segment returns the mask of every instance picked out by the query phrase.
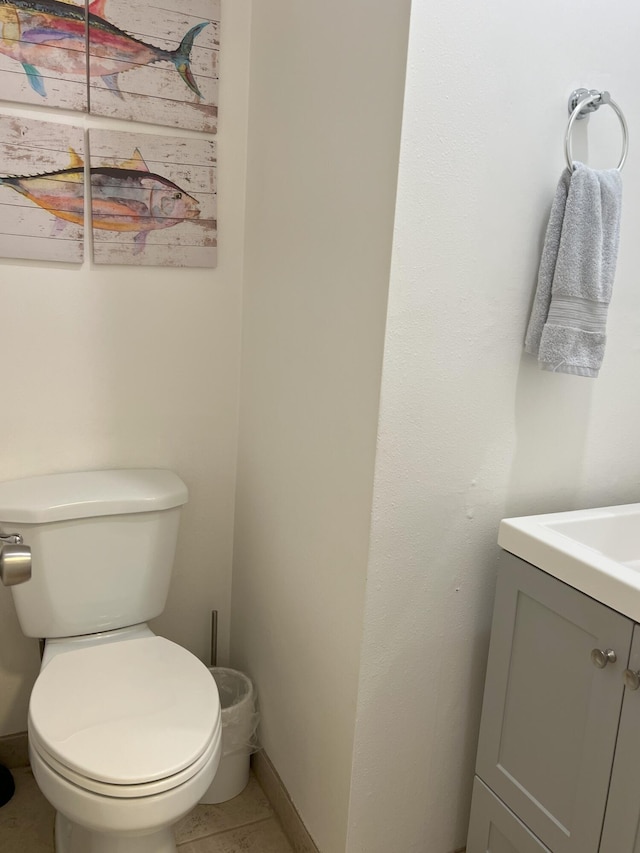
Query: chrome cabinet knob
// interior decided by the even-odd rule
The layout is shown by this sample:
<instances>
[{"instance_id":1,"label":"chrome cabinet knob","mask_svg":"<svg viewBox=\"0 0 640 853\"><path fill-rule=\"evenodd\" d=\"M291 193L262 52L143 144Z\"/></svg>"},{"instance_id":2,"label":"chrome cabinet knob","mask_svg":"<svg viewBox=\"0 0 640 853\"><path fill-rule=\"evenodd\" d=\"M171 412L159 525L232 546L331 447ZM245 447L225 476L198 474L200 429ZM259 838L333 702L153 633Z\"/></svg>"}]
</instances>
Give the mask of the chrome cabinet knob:
<instances>
[{"instance_id":1,"label":"chrome cabinet knob","mask_svg":"<svg viewBox=\"0 0 640 853\"><path fill-rule=\"evenodd\" d=\"M0 581L6 586L12 586L30 580L32 572L31 548L23 544L22 538L18 533L8 535L0 535Z\"/></svg>"},{"instance_id":2,"label":"chrome cabinet knob","mask_svg":"<svg viewBox=\"0 0 640 853\"><path fill-rule=\"evenodd\" d=\"M625 687L631 690L638 690L640 687L640 671L635 671L628 669L626 669L623 674L624 681Z\"/></svg>"},{"instance_id":3,"label":"chrome cabinet knob","mask_svg":"<svg viewBox=\"0 0 640 853\"><path fill-rule=\"evenodd\" d=\"M595 648L591 652L591 660L594 665L599 668L603 668L607 666L608 663L615 663L617 659L617 656L614 650L610 649L603 650Z\"/></svg>"}]
</instances>

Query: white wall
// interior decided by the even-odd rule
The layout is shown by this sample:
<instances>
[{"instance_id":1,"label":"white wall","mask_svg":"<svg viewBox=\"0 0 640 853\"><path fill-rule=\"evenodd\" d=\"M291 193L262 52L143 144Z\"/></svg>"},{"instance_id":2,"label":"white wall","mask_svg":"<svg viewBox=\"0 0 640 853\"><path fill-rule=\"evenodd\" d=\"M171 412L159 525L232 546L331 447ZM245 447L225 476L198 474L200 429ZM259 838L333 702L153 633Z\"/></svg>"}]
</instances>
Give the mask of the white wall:
<instances>
[{"instance_id":1,"label":"white wall","mask_svg":"<svg viewBox=\"0 0 640 853\"><path fill-rule=\"evenodd\" d=\"M495 570L497 524L505 516L638 500L640 489L640 393L640 310L638 222L640 218L640 103L635 92L640 66L636 43L640 9L622 0L578 4L545 0L535 4L457 0L441 5L414 0L388 317L347 853L449 853L465 841ZM522 347L546 220L563 161L567 96L577 86L608 88L625 111L631 130L631 153L625 171L622 239L604 366L597 381L541 372ZM589 163L599 168L617 164L621 135L613 112L605 108L576 129L576 154L586 154L584 139L590 138Z\"/></svg>"},{"instance_id":2,"label":"white wall","mask_svg":"<svg viewBox=\"0 0 640 853\"><path fill-rule=\"evenodd\" d=\"M296 0L263 0L253 6L241 417L233 586L232 662L256 679L263 717L262 741L322 853L344 853L360 647L382 349L389 269L409 3L365 0L331 0L323 3L301 3Z\"/></svg>"},{"instance_id":3,"label":"white wall","mask_svg":"<svg viewBox=\"0 0 640 853\"><path fill-rule=\"evenodd\" d=\"M71 266L0 261L2 412L0 419L0 480L58 471L121 466L171 467L184 478L190 488L190 502L184 511L174 577L166 611L153 628L187 647L208 662L210 609L220 609L220 655L225 661L228 651L232 540L239 369L250 0L222 1L223 39L218 145L220 249L217 270L109 267ZM21 636L8 589L0 588L0 735L25 729L28 696L39 665L37 642ZM3 102L1 112L96 127L176 135L176 130L20 108Z\"/></svg>"}]
</instances>

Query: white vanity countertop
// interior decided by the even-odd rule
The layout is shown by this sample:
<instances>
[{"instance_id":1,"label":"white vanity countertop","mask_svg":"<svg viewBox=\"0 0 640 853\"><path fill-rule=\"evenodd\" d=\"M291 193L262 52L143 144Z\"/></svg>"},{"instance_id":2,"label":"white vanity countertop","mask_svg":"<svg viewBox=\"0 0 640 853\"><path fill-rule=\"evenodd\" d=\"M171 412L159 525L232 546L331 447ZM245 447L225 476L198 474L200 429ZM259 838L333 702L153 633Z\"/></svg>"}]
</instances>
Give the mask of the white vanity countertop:
<instances>
[{"instance_id":1,"label":"white vanity countertop","mask_svg":"<svg viewBox=\"0 0 640 853\"><path fill-rule=\"evenodd\" d=\"M617 611L640 623L640 503L627 505L504 519L499 526L498 544L504 549Z\"/></svg>"}]
</instances>

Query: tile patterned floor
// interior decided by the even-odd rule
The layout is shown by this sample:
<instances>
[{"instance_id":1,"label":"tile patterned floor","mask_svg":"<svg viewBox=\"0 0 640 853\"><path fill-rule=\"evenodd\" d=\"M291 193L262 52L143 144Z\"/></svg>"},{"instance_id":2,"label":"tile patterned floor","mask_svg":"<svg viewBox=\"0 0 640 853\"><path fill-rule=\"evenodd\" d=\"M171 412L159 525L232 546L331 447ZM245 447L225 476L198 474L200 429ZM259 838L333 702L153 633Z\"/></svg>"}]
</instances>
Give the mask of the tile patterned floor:
<instances>
[{"instance_id":1,"label":"tile patterned floor","mask_svg":"<svg viewBox=\"0 0 640 853\"><path fill-rule=\"evenodd\" d=\"M255 778L251 776L249 784L242 794L230 801L216 805L199 805L176 826L176 838L179 853L294 853L283 833L271 807ZM12 769L16 785L16 793L10 802L0 808L0 852L5 853L54 853L53 836L54 811L41 794L29 768Z\"/></svg>"}]
</instances>

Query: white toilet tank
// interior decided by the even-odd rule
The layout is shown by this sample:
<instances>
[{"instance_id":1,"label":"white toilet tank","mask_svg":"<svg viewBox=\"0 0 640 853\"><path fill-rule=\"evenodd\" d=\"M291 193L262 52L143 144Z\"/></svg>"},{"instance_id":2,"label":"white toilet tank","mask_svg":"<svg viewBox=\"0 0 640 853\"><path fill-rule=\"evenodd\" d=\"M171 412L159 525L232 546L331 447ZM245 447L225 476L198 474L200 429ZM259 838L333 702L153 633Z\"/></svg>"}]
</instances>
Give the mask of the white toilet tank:
<instances>
[{"instance_id":1,"label":"white toilet tank","mask_svg":"<svg viewBox=\"0 0 640 853\"><path fill-rule=\"evenodd\" d=\"M174 472L158 469L122 469L48 475L0 483L0 534L19 533L32 551L32 578L11 588L20 625L26 636L43 638L75 636L120 628L148 621L162 612L166 601L174 558L181 506L188 501L187 487Z\"/></svg>"}]
</instances>

